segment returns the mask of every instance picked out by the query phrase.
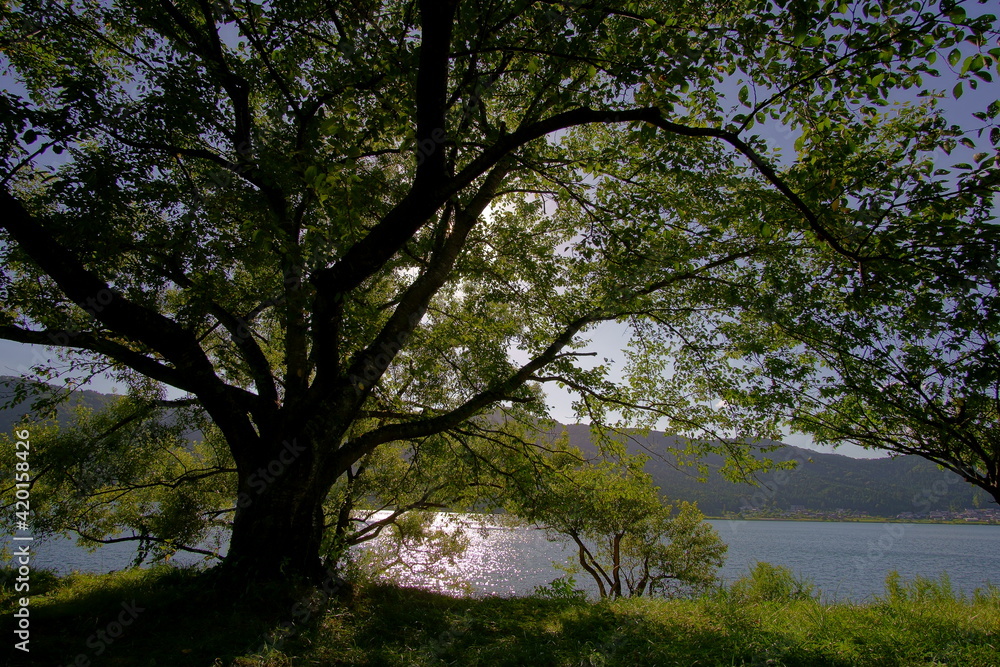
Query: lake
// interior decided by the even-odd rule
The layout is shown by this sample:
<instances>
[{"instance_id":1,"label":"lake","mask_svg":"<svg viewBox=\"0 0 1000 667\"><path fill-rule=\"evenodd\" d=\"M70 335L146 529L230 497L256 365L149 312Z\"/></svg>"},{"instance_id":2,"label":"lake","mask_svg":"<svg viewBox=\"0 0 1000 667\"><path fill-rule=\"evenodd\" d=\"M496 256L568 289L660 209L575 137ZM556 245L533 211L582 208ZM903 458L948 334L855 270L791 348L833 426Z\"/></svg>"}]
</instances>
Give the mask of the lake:
<instances>
[{"instance_id":1,"label":"lake","mask_svg":"<svg viewBox=\"0 0 1000 667\"><path fill-rule=\"evenodd\" d=\"M978 525L779 521L711 520L714 526L729 547L728 559L720 574L727 582L745 574L759 560L786 566L798 575L812 581L826 600L866 601L884 592L884 581L888 571L897 570L905 579L916 575L935 578L946 571L954 587L968 594L990 582L1000 585L1000 525ZM476 594L526 594L562 575L552 562L565 563L576 554L566 543L548 541L543 532L525 528L510 528L476 524L483 529L466 531L472 543L466 555L450 572L467 580ZM91 553L77 547L70 541L61 540L35 544L35 568L47 568L63 574L73 570L104 572L128 566L134 555L134 547L128 543L109 545ZM429 588L442 589L442 582L425 578L407 582ZM584 572L576 575L578 587L597 590ZM183 564L199 562L202 557L183 553L174 560Z\"/></svg>"}]
</instances>

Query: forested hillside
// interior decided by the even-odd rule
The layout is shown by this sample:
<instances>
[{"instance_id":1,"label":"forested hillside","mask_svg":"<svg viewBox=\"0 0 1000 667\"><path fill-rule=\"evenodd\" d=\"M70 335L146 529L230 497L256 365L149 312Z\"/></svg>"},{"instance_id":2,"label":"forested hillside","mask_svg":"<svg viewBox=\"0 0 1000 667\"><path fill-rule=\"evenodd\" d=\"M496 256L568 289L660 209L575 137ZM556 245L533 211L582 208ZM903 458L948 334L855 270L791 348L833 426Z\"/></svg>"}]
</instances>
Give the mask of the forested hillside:
<instances>
[{"instance_id":1,"label":"forested hillside","mask_svg":"<svg viewBox=\"0 0 1000 667\"><path fill-rule=\"evenodd\" d=\"M840 509L877 516L892 517L905 512L921 513L978 507L993 507L992 499L951 472L942 470L927 460L914 456L878 459L857 459L837 454L825 454L788 445L767 455L776 460L795 460L799 462L794 470L766 473L759 477L759 486L732 483L716 473L722 461L717 455L706 458L710 471L705 482L697 482L698 472L693 468L677 467L667 450L677 444L675 439L660 433L652 433L648 437L634 436L627 447L634 453L642 452L651 457L646 466L665 497L696 501L704 513L715 517L742 509L788 510L797 505L809 510L834 511ZM593 454L589 427L585 425L564 426L572 445Z\"/></svg>"},{"instance_id":2,"label":"forested hillside","mask_svg":"<svg viewBox=\"0 0 1000 667\"><path fill-rule=\"evenodd\" d=\"M13 400L15 395L14 384L17 379L9 376L0 376L0 422L0 432L8 433L30 413L32 402L38 396L30 395L21 400ZM56 411L60 421L70 418L73 407L81 405L91 409L99 409L108 403L114 396L90 390L76 390L67 402L60 405ZM58 391L54 386L52 391Z\"/></svg>"},{"instance_id":3,"label":"forested hillside","mask_svg":"<svg viewBox=\"0 0 1000 667\"><path fill-rule=\"evenodd\" d=\"M666 498L696 501L705 514L713 516L750 509L758 511L789 510L794 506L821 511L846 510L850 512L892 517L905 512L921 513L993 506L987 495L964 482L957 476L917 456L902 456L891 459L857 459L837 454L825 454L788 445L768 455L777 460L796 460L800 464L793 470L760 475L759 486L732 483L716 473L722 461L717 455L706 458L710 471L705 482L699 482L695 468L678 467L668 450L678 444L675 439L658 432L647 436L634 436L627 447L634 453L642 452L651 457L646 466ZM81 389L58 412L60 420L68 419L71 406L80 404L96 409L106 404L113 396ZM588 425L560 425L552 434L564 429L572 444L591 456L596 452ZM0 430L10 432L29 410L28 400L0 411ZM12 377L0 377L0 405L6 404L12 395Z\"/></svg>"}]
</instances>

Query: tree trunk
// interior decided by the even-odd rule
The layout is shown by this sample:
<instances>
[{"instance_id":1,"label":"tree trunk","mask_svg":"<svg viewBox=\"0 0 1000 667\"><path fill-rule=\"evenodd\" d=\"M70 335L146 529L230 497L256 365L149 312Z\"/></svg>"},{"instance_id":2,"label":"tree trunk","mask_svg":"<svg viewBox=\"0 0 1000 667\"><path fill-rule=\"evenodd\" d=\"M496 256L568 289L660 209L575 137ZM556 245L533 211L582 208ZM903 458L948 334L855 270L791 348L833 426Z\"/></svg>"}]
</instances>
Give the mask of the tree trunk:
<instances>
[{"instance_id":1,"label":"tree trunk","mask_svg":"<svg viewBox=\"0 0 1000 667\"><path fill-rule=\"evenodd\" d=\"M604 581L607 577L606 574L590 553L581 539L577 534L573 532L568 533L578 546L579 563L593 578L598 586L601 599L607 597L607 593ZM589 560L594 564L592 565L587 561Z\"/></svg>"},{"instance_id":2,"label":"tree trunk","mask_svg":"<svg viewBox=\"0 0 1000 667\"><path fill-rule=\"evenodd\" d=\"M242 586L257 583L301 579L316 583L324 575L320 552L324 529L323 502L331 484L318 479L313 451L298 439L284 441L271 458L254 466L238 466L239 492L228 553L221 566L220 573Z\"/></svg>"},{"instance_id":3,"label":"tree trunk","mask_svg":"<svg viewBox=\"0 0 1000 667\"><path fill-rule=\"evenodd\" d=\"M612 598L617 599L622 596L622 589L620 572L621 566L620 544L624 533L618 533L613 536L612 547Z\"/></svg>"}]
</instances>

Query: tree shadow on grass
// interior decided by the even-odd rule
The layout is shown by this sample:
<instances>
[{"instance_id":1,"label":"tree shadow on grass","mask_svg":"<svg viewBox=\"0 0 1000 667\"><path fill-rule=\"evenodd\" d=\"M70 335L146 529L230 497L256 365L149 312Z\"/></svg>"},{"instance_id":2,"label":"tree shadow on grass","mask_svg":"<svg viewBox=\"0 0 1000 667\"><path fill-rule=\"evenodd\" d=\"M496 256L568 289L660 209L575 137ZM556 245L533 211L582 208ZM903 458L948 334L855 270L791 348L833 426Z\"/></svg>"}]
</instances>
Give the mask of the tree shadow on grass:
<instances>
[{"instance_id":1,"label":"tree shadow on grass","mask_svg":"<svg viewBox=\"0 0 1000 667\"><path fill-rule=\"evenodd\" d=\"M339 653L342 664L418 665L659 665L724 664L713 659L723 653L724 632L711 622L665 624L648 618L643 614L629 614L625 606L583 601L518 598L457 599L414 589L369 589L364 595L365 615L359 615L348 639L351 650ZM312 658L325 638L312 637ZM323 659L334 659L335 647L328 644ZM697 662L703 654L710 660Z\"/></svg>"},{"instance_id":2,"label":"tree shadow on grass","mask_svg":"<svg viewBox=\"0 0 1000 667\"><path fill-rule=\"evenodd\" d=\"M615 603L521 598L458 599L410 589L388 588L366 590L363 611L352 624L341 624L334 639L328 634L331 628L319 628L316 635L308 637L310 658L320 659L320 664L387 665L406 667L453 664L490 666L547 665L685 665L809 666L847 667L855 663L829 654L821 647L807 645L776 628L762 628L748 617L726 618L718 609L698 601L622 600Z\"/></svg>"},{"instance_id":3,"label":"tree shadow on grass","mask_svg":"<svg viewBox=\"0 0 1000 667\"><path fill-rule=\"evenodd\" d=\"M417 666L426 665L741 665L753 667L873 667L927 664L931 657L944 664L992 665L998 636L990 624L997 611L988 600L974 610L986 615L986 624L963 619L972 607L941 610L937 606L847 605L823 606L812 600L752 604L710 599L669 601L642 599L595 603L571 599L509 598L463 598L392 586L367 586L353 600L334 598L313 587L258 587L239 593L217 589L210 576L170 567L99 575L77 575L57 580L38 576L31 603L31 654L18 656L7 642L0 664L247 667L284 667L296 664ZM0 597L1 632L9 638L17 597L7 586Z\"/></svg>"},{"instance_id":4,"label":"tree shadow on grass","mask_svg":"<svg viewBox=\"0 0 1000 667\"><path fill-rule=\"evenodd\" d=\"M308 609L309 589L263 586L239 593L214 587L212 577L205 572L164 566L145 570L126 570L105 575L73 574L30 590L30 653L21 652L8 641L0 652L0 665L102 665L156 666L232 665L242 655L267 653L275 643L281 644L282 624L297 620L301 626L320 617L307 618L300 612L295 616L296 603ZM5 588L0 605L3 621L0 627L5 637L12 637L19 594Z\"/></svg>"}]
</instances>

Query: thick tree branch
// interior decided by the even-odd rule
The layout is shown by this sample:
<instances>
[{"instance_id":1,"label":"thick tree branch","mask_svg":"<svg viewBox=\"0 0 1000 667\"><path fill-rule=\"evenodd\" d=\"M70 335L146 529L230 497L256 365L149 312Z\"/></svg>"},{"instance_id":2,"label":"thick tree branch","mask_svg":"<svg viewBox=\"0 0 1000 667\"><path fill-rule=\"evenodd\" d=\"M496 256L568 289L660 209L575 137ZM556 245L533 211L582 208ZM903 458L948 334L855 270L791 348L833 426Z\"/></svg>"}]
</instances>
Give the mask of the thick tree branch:
<instances>
[{"instance_id":1,"label":"thick tree branch","mask_svg":"<svg viewBox=\"0 0 1000 667\"><path fill-rule=\"evenodd\" d=\"M145 343L169 360L202 373L213 373L211 365L195 342L191 333L164 316L131 302L84 266L77 257L52 237L18 200L4 190L0 195L0 204L7 211L1 224L26 253L51 277L68 297L111 329L131 339Z\"/></svg>"},{"instance_id":2,"label":"thick tree branch","mask_svg":"<svg viewBox=\"0 0 1000 667\"><path fill-rule=\"evenodd\" d=\"M364 239L351 248L334 266L317 272L312 279L320 292L331 296L351 290L377 271L426 221L445 201L492 168L501 160L529 142L575 126L600 123L645 122L675 135L719 139L729 144L752 163L759 173L788 200L804 219L811 230L837 253L859 263L869 259L849 250L830 232L825 228L816 214L761 155L734 133L713 128L687 126L666 120L656 107L613 111L595 110L588 107L579 107L521 127L513 133L503 136L438 189L431 191L411 189L407 196L383 218Z\"/></svg>"},{"instance_id":3,"label":"thick tree branch","mask_svg":"<svg viewBox=\"0 0 1000 667\"><path fill-rule=\"evenodd\" d=\"M356 392L349 406L343 408L352 411L362 404L377 380L387 369L421 319L430 301L447 280L461 252L466 244L469 234L499 189L510 167L502 163L493 169L469 204L456 213L452 228L442 247L435 251L426 269L409 287L402 296L393 314L366 350L357 356L347 371L347 375L355 386L362 389ZM318 368L319 372L333 370ZM321 388L323 382L316 382Z\"/></svg>"},{"instance_id":4,"label":"thick tree branch","mask_svg":"<svg viewBox=\"0 0 1000 667\"><path fill-rule=\"evenodd\" d=\"M421 44L416 85L416 143L417 167L412 185L408 193L367 236L352 247L334 266L314 275L313 281L322 294L318 304L332 311L338 295L347 293L373 274L428 220L450 195L441 196L445 177L445 156L443 144L446 137L446 122L449 54L453 17L457 3L453 0L424 0L421 4ZM451 187L450 193L459 191Z\"/></svg>"},{"instance_id":5,"label":"thick tree branch","mask_svg":"<svg viewBox=\"0 0 1000 667\"><path fill-rule=\"evenodd\" d=\"M230 335L232 341L240 351L253 379L260 397L269 404L274 404L279 399L270 364L256 340L248 320L230 312L213 299L207 299L208 310ZM172 277L177 284L185 289L194 290L198 287L196 283L178 271L174 271Z\"/></svg>"},{"instance_id":6,"label":"thick tree branch","mask_svg":"<svg viewBox=\"0 0 1000 667\"><path fill-rule=\"evenodd\" d=\"M473 396L460 406L449 412L435 417L411 422L386 425L375 429L348 442L339 449L332 462L333 467L338 470L353 463L382 443L398 440L407 440L435 434L455 427L477 414L490 405L502 400L526 383L540 369L551 362L585 325L600 320L600 316L584 316L570 323L540 355L524 365L508 378Z\"/></svg>"},{"instance_id":7,"label":"thick tree branch","mask_svg":"<svg viewBox=\"0 0 1000 667\"><path fill-rule=\"evenodd\" d=\"M214 552L180 544L170 540L156 537L149 535L134 535L129 537L111 538L98 538L88 534L78 529L74 528L73 530L84 539L97 543L104 544L110 544L128 542L143 541L169 545L173 549L186 552L199 554L213 557L218 560L222 560L221 556Z\"/></svg>"},{"instance_id":8,"label":"thick tree branch","mask_svg":"<svg viewBox=\"0 0 1000 667\"><path fill-rule=\"evenodd\" d=\"M233 442L245 442L247 447L258 438L245 413L246 409L257 412L264 406L259 398L243 390L226 384L216 375L214 367L192 333L167 317L132 302L84 266L77 256L60 243L5 189L0 194L0 206L6 212L0 224L43 271L49 275L67 296L113 332L153 349L174 367L167 373L162 365L119 344L89 341L92 349L128 365L198 396L207 410ZM5 331L15 336L36 336L32 342L51 345L36 334L26 334L8 327ZM88 340L77 335L68 346L85 347L75 340Z\"/></svg>"},{"instance_id":9,"label":"thick tree branch","mask_svg":"<svg viewBox=\"0 0 1000 667\"><path fill-rule=\"evenodd\" d=\"M76 256L49 234L41 224L9 193L5 191L0 194L0 204L8 211L1 224L21 247L56 283L69 298L114 332L150 347L175 366L176 370L190 373L203 391L211 384L216 388L226 388L215 374L213 367L191 332L165 316L132 302L85 267ZM125 355L129 360L142 362L131 355ZM35 339L43 345L53 343ZM191 390L188 382L182 389Z\"/></svg>"},{"instance_id":10,"label":"thick tree branch","mask_svg":"<svg viewBox=\"0 0 1000 667\"><path fill-rule=\"evenodd\" d=\"M196 387L186 375L156 360L116 342L104 339L85 332L69 332L61 330L49 330L37 331L25 329L11 325L0 325L0 338L21 343L79 349L98 353L152 378L183 390L193 392Z\"/></svg>"},{"instance_id":11,"label":"thick tree branch","mask_svg":"<svg viewBox=\"0 0 1000 667\"><path fill-rule=\"evenodd\" d=\"M438 136L446 131L446 112L450 59L449 55L455 10L458 4L456 0L422 0L420 4L421 42L416 83L416 137L418 153L418 163L414 183L414 189L433 187L445 178L445 156L441 146L426 151L422 148L427 142L440 143Z\"/></svg>"},{"instance_id":12,"label":"thick tree branch","mask_svg":"<svg viewBox=\"0 0 1000 667\"><path fill-rule=\"evenodd\" d=\"M460 183L489 167L503 156L531 141L558 131L581 125L599 123L646 122L669 133L683 136L719 139L729 144L750 161L762 176L776 188L798 210L814 233L838 253L860 263L863 259L845 248L820 222L818 217L778 174L766 160L735 133L709 127L691 127L666 120L656 107L611 111L594 110L588 107L582 107L555 115L521 128L497 142L456 176L454 182Z\"/></svg>"},{"instance_id":13,"label":"thick tree branch","mask_svg":"<svg viewBox=\"0 0 1000 667\"><path fill-rule=\"evenodd\" d=\"M199 4L205 24L204 33L169 0L159 0L160 6L189 39L184 46L195 51L226 92L233 106L234 114L234 124L233 145L235 150L243 155L249 153L252 145L252 126L249 102L249 85L245 79L233 73L225 57L215 21L213 10L207 0L199 0Z\"/></svg>"}]
</instances>

